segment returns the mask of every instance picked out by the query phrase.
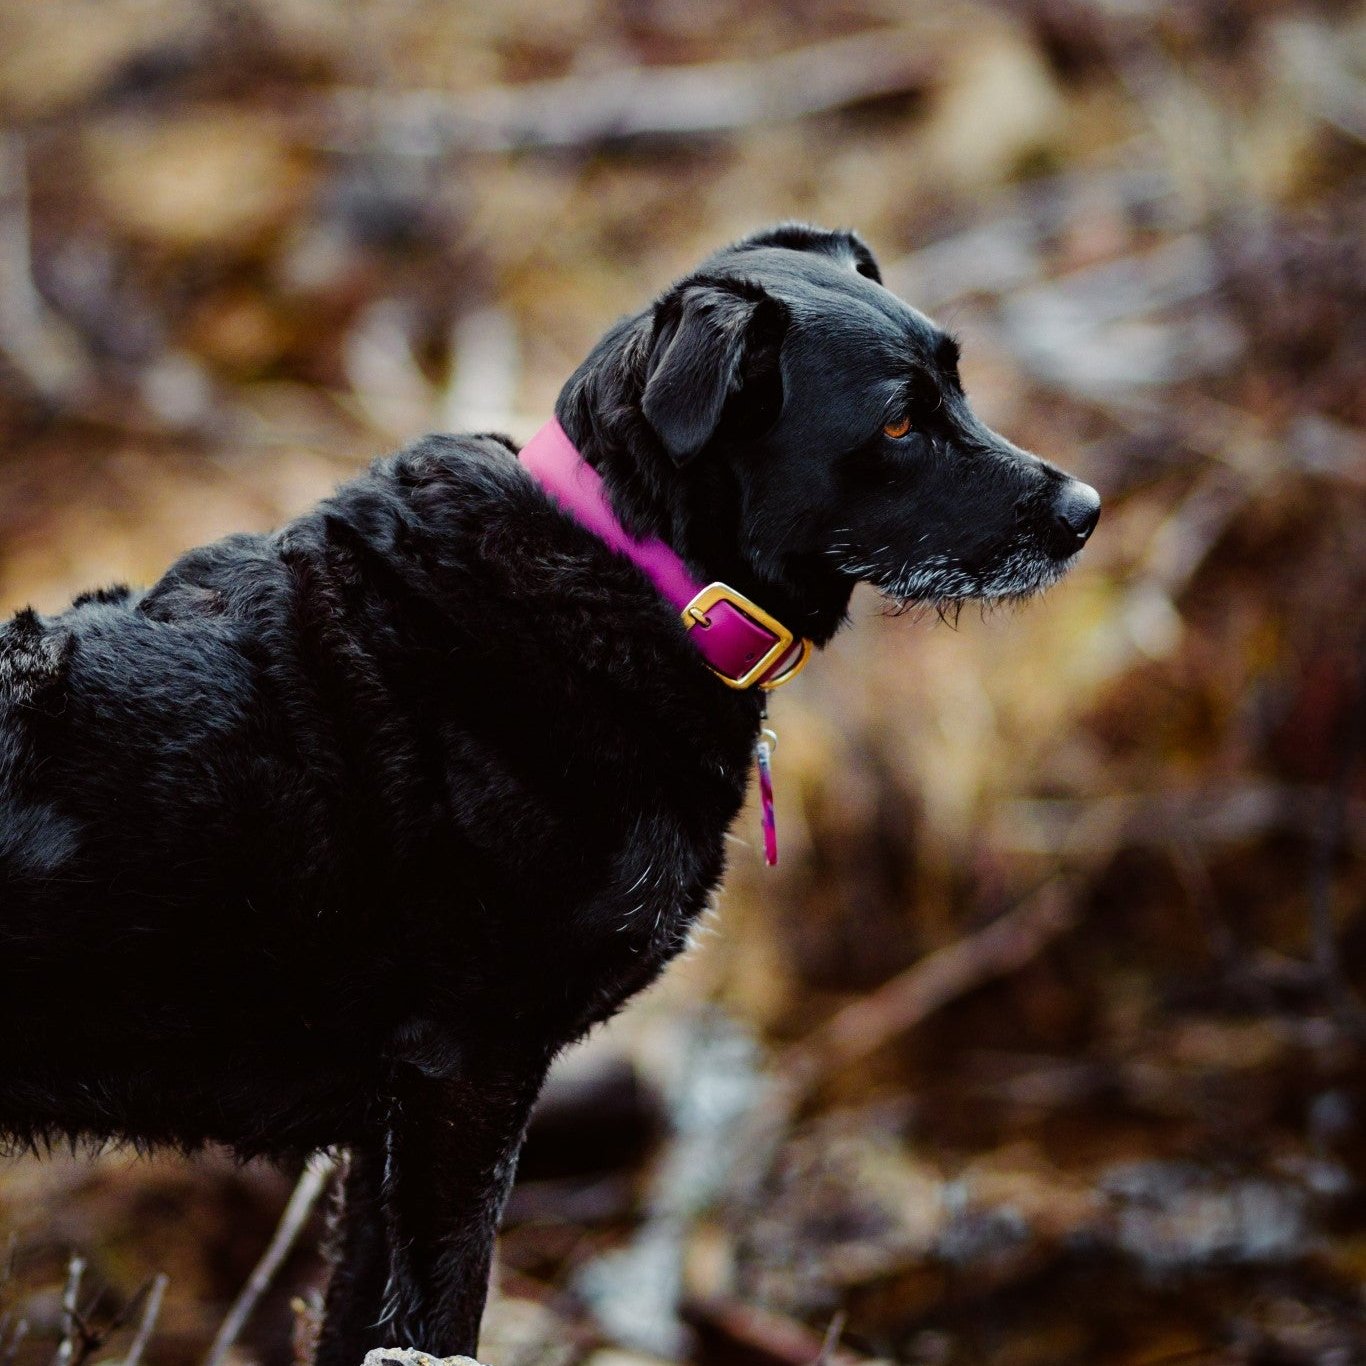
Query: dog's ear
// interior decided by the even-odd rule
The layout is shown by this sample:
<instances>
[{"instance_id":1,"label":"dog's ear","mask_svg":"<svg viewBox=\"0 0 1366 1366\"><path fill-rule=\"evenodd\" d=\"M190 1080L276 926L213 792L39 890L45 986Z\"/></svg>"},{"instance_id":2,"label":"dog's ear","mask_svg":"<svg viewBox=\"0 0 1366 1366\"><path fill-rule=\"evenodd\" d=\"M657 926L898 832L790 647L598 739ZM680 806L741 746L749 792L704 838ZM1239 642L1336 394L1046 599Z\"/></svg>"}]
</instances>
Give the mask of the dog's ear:
<instances>
[{"instance_id":1,"label":"dog's ear","mask_svg":"<svg viewBox=\"0 0 1366 1366\"><path fill-rule=\"evenodd\" d=\"M691 284L670 293L657 305L655 339L642 400L643 413L676 464L683 465L695 457L715 435L728 399L757 382L756 364L776 370L777 353L786 321L785 309L763 294L740 293L712 284Z\"/></svg>"},{"instance_id":2,"label":"dog's ear","mask_svg":"<svg viewBox=\"0 0 1366 1366\"><path fill-rule=\"evenodd\" d=\"M735 245L737 250L765 247L778 247L819 253L828 256L858 273L880 284L883 278L878 264L867 244L852 230L829 230L802 223L788 222L758 231Z\"/></svg>"}]
</instances>

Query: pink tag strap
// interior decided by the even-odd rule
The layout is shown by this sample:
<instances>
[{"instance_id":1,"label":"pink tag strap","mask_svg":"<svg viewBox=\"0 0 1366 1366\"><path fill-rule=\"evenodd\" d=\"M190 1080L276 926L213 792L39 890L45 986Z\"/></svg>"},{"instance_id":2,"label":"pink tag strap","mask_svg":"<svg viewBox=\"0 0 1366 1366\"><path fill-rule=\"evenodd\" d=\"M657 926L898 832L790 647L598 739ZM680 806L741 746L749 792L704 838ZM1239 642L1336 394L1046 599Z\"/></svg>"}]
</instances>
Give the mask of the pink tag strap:
<instances>
[{"instance_id":1,"label":"pink tag strap","mask_svg":"<svg viewBox=\"0 0 1366 1366\"><path fill-rule=\"evenodd\" d=\"M761 803L761 818L765 863L769 866L776 866L778 859L775 810L771 768L771 758L776 738L772 731L766 729L761 732L755 748L756 763L758 771Z\"/></svg>"}]
</instances>

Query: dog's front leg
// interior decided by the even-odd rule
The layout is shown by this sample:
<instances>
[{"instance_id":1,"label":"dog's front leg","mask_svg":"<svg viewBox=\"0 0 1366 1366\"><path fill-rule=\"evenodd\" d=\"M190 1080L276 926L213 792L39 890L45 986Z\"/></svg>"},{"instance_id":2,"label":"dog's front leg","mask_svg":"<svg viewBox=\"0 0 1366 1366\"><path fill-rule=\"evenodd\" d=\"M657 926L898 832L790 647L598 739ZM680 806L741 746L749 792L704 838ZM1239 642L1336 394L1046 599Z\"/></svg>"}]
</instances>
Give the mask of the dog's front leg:
<instances>
[{"instance_id":1,"label":"dog's front leg","mask_svg":"<svg viewBox=\"0 0 1366 1366\"><path fill-rule=\"evenodd\" d=\"M396 1098L385 1179L385 1202L391 1229L393 1265L387 1310L394 1315L386 1330L388 1340L439 1356L475 1355L499 1221L514 1175L529 1118L550 1061L547 1054L476 1058L451 1079L408 1070Z\"/></svg>"},{"instance_id":2,"label":"dog's front leg","mask_svg":"<svg viewBox=\"0 0 1366 1366\"><path fill-rule=\"evenodd\" d=\"M333 1239L331 1275L327 1287L323 1316L313 1366L358 1366L369 1349L391 1344L391 1330L384 1320L384 1307L391 1266L388 1232L383 1203L384 1143L358 1144L352 1148L338 1193Z\"/></svg>"}]
</instances>

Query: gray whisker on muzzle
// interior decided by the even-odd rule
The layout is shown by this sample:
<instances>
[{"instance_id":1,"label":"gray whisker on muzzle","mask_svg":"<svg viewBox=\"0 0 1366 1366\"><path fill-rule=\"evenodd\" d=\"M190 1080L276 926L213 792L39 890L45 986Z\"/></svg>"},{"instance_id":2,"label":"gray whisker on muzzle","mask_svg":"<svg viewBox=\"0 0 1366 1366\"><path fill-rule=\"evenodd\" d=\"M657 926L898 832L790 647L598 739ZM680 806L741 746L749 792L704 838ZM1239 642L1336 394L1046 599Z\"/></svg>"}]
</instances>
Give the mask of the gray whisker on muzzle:
<instances>
[{"instance_id":1,"label":"gray whisker on muzzle","mask_svg":"<svg viewBox=\"0 0 1366 1366\"><path fill-rule=\"evenodd\" d=\"M869 554L855 556L843 545L829 549L841 573L869 583L888 599L893 614L929 606L943 618L947 606L973 600L985 602L1022 601L1049 588L1065 575L1076 557L1058 561L1045 556L1033 544L1023 543L1008 548L987 570L972 569L954 557L941 553L889 563L884 558L889 548L884 546Z\"/></svg>"}]
</instances>

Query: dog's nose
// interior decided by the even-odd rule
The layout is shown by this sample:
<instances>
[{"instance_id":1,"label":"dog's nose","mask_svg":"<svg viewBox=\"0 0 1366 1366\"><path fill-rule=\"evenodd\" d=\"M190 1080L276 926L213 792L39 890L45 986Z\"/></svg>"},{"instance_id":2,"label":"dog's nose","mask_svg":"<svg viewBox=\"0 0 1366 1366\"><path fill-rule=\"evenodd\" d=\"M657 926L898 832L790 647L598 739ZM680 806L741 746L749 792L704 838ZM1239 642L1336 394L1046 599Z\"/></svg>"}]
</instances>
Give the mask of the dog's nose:
<instances>
[{"instance_id":1,"label":"dog's nose","mask_svg":"<svg viewBox=\"0 0 1366 1366\"><path fill-rule=\"evenodd\" d=\"M1099 519L1101 508L1101 499L1093 487L1074 479L1068 479L1058 494L1052 508L1054 521L1053 534L1050 538L1050 549L1056 558L1063 558L1079 551L1091 535Z\"/></svg>"}]
</instances>

